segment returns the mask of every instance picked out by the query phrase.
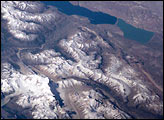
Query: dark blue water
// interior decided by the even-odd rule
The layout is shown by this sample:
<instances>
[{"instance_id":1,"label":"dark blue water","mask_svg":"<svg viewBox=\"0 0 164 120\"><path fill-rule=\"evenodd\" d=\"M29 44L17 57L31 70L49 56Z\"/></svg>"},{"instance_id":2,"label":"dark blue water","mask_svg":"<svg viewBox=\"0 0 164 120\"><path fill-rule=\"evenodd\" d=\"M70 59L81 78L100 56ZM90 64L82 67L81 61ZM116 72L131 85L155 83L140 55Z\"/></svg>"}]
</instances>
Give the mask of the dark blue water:
<instances>
[{"instance_id":1,"label":"dark blue water","mask_svg":"<svg viewBox=\"0 0 164 120\"><path fill-rule=\"evenodd\" d=\"M115 24L117 20L117 18L113 16L111 16L108 14L107 14L100 12L94 12L88 9L78 6L73 5L67 1L40 1L43 3L47 5L51 5L56 7L56 9L57 7L59 11L64 13L68 15L77 15L81 16L86 17L89 19L92 24Z\"/></svg>"},{"instance_id":2,"label":"dark blue water","mask_svg":"<svg viewBox=\"0 0 164 120\"><path fill-rule=\"evenodd\" d=\"M124 37L129 39L134 40L142 44L146 43L151 39L154 34L153 32L147 31L143 29L137 28L135 28L135 27L131 25L126 23L126 22L121 19L118 19L118 21L117 26L123 31L124 35Z\"/></svg>"},{"instance_id":3,"label":"dark blue water","mask_svg":"<svg viewBox=\"0 0 164 120\"><path fill-rule=\"evenodd\" d=\"M89 19L91 24L112 24L112 25L116 23L117 21L118 20L117 26L123 31L124 35L124 37L129 39L134 40L142 44L147 43L152 37L154 33L152 32L137 28L129 24L128 24L121 19L118 19L114 16L100 12L94 12L86 8L81 7L79 6L73 5L67 1L40 1L43 3L47 5L55 6L59 11L66 14L67 15L77 15L81 16L86 17Z\"/></svg>"}]
</instances>

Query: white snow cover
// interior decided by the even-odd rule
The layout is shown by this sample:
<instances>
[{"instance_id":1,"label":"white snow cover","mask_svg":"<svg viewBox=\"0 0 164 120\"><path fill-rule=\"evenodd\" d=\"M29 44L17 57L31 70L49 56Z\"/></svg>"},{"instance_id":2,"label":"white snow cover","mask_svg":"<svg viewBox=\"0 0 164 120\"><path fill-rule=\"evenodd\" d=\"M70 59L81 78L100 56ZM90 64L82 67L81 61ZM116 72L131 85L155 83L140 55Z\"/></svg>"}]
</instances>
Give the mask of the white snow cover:
<instances>
[{"instance_id":1,"label":"white snow cover","mask_svg":"<svg viewBox=\"0 0 164 120\"><path fill-rule=\"evenodd\" d=\"M66 88L67 88L79 85L82 85L82 82L72 79L69 79L60 81L57 82L59 86L59 88L63 88L61 89Z\"/></svg>"},{"instance_id":2,"label":"white snow cover","mask_svg":"<svg viewBox=\"0 0 164 120\"><path fill-rule=\"evenodd\" d=\"M88 91L84 91L77 95L78 94L74 95L76 94L71 95L72 100L76 102L78 107L81 108L83 108L82 114L83 114L85 119L92 119L90 118L97 119L105 119L105 117L103 116L105 116L110 119L122 119L129 118L131 117L127 115L127 114L120 110L112 104L107 100L103 100L103 96L99 93L94 90L90 90Z\"/></svg>"},{"instance_id":3,"label":"white snow cover","mask_svg":"<svg viewBox=\"0 0 164 120\"><path fill-rule=\"evenodd\" d=\"M121 61L112 53L109 60L111 65L106 68L106 73L103 73L98 67L99 63L101 63L102 58L100 55L96 60L94 59L95 51L88 55L85 53L83 48L87 49L91 47L97 47L97 45L101 44L108 48L108 44L99 36L95 32L90 29L85 27L81 27L82 30L77 31L75 34L70 36L66 39L60 40L59 44L62 50L63 50L73 58L74 58L76 62L70 60L66 60L60 53L56 52L52 49L43 51L39 53L35 54L28 52L22 56L21 56L24 60L29 61L39 70L49 74L54 77L68 77L75 76L81 78L89 79L105 85L109 87L112 90L118 95L125 98L131 95L133 101L130 101L135 105L140 104L145 105L146 109L153 110L157 113L163 111L163 102L160 101L159 96L151 92L148 87L143 81L144 81L134 69ZM24 75L20 71L16 71L11 64L7 63L2 63L1 77L1 92L5 94L5 98L1 100L2 106L6 104L13 96L18 96L18 99L16 103L25 108L30 107L34 108L32 112L33 117L37 119L44 118L57 118L58 113L65 114L65 110L60 107L57 103L53 94L52 93L48 84L49 82L49 78L42 75L32 73ZM9 1L1 1L1 11L3 19L7 20L7 26L10 33L16 38L23 41L32 41L39 37L36 33L40 32L45 29L45 24L49 23L56 18L57 14L52 12L43 12L44 6L41 4L33 2ZM129 116L125 113L112 105L108 100L105 104L101 105L97 100L103 101L103 96L94 90L88 91L83 91L78 95L71 95L72 100L77 102L83 109L82 113L83 113L85 118L105 118L102 114L106 114L108 118L129 118ZM82 85L82 82L72 79L65 79L67 80L57 81L60 89L64 89L76 85ZM91 35L95 36L91 40L89 39ZM52 109L50 109L50 105L55 107ZM30 34L26 33L30 32Z\"/></svg>"},{"instance_id":4,"label":"white snow cover","mask_svg":"<svg viewBox=\"0 0 164 120\"><path fill-rule=\"evenodd\" d=\"M3 69L2 70L2 76L9 74L7 79L3 78L1 80L1 84L2 90L1 92L5 93L9 93L10 95L5 97L6 100L11 99L8 97L14 97L13 95L17 96L18 94L19 98L16 103L25 108L26 107L31 106L29 107L36 108L32 112L33 117L38 119L39 118L56 118L56 110L57 112L56 102L55 98L54 98L52 93L48 84L49 83L49 79L46 77L41 76L37 75L24 75L19 72L14 70L9 63L5 63L1 65L5 68ZM52 111L50 108L50 105L56 106L55 107Z\"/></svg>"},{"instance_id":5,"label":"white snow cover","mask_svg":"<svg viewBox=\"0 0 164 120\"><path fill-rule=\"evenodd\" d=\"M121 61L113 54L111 54L110 59L110 66L106 67L106 71L105 75L100 69L96 69L98 65L101 61L101 57L99 57L99 59L94 60L94 53L90 55L88 55L84 52L80 46L84 46L87 44L91 45L96 46L94 39L93 42L89 43L84 42L89 35L92 34L87 32L88 28L85 32L80 31L71 36L68 39L64 39L60 41L60 45L63 50L65 51L77 61L70 64L70 62L59 55L60 56L53 56L57 53L55 53L52 55L49 53L53 53L51 49L48 53L48 51L44 51L38 54L33 54L31 53L25 54L25 58L31 61L35 61L37 64L38 62L45 63L49 63L46 65L38 65L38 68L47 72L56 77L69 77L74 76L87 79L90 78L95 81L106 85L111 89L117 94L124 99L130 95L133 94L133 96L137 95L139 92L143 98L143 99L147 99L152 102L155 106L159 106L163 106L163 102L162 104L159 99L155 101L151 96L157 97L154 93L152 94L147 85L143 82L145 80L139 76L138 72L134 70L131 66L129 66ZM138 102L144 104L148 104L145 100L143 103L141 97L140 97L131 97L134 99L133 103L137 106ZM62 81L63 86L59 85L64 88L68 86L69 82L70 81ZM82 45L77 45L77 43L80 44L84 44ZM156 113L159 110L155 109ZM46 59L46 54L47 56L48 59ZM153 108L154 107L150 107L152 110ZM147 107L149 108L149 104ZM94 37L97 38L99 37ZM160 108L162 111L161 107Z\"/></svg>"},{"instance_id":6,"label":"white snow cover","mask_svg":"<svg viewBox=\"0 0 164 120\"><path fill-rule=\"evenodd\" d=\"M43 31L45 26L43 28L42 24L45 23L47 24L48 23L56 19L57 14L53 12L50 12L52 13L46 11L42 13L41 10L42 9L44 9L43 5L38 2L30 2L12 1L2 1L1 4L1 10L2 18L6 20L7 20L7 26L10 33L16 38L22 41L32 41L36 39L38 37L36 33ZM40 11L38 11L39 9Z\"/></svg>"}]
</instances>

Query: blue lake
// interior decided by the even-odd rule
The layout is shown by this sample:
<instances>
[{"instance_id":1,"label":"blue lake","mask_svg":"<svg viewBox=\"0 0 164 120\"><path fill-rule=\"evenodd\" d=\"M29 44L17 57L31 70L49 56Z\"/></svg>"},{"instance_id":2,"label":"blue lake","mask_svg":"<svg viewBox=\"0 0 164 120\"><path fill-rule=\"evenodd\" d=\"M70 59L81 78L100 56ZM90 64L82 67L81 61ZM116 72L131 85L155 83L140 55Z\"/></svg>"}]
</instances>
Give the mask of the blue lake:
<instances>
[{"instance_id":1,"label":"blue lake","mask_svg":"<svg viewBox=\"0 0 164 120\"><path fill-rule=\"evenodd\" d=\"M137 28L129 24L128 24L121 19L118 19L114 16L112 16L108 14L100 12L95 12L90 10L86 8L75 5L73 5L67 1L40 1L43 3L47 5L55 6L59 11L67 15L77 15L81 16L86 17L89 19L91 24L112 24L112 25L116 24L117 20L118 20L117 26L123 31L124 35L124 37L129 39L134 40L138 42L143 44L148 42L152 37L154 33L152 32Z\"/></svg>"},{"instance_id":2,"label":"blue lake","mask_svg":"<svg viewBox=\"0 0 164 120\"><path fill-rule=\"evenodd\" d=\"M121 19L118 19L118 21L117 26L123 31L124 35L124 37L129 39L134 40L138 42L143 44L148 42L152 37L154 34L153 32L147 31L143 29L137 28L131 25L126 23L126 22Z\"/></svg>"},{"instance_id":3,"label":"blue lake","mask_svg":"<svg viewBox=\"0 0 164 120\"><path fill-rule=\"evenodd\" d=\"M115 24L117 20L117 18L113 16L111 16L107 14L100 12L94 12L88 9L78 6L73 5L67 1L43 1L41 2L47 5L51 5L56 7L56 9L57 7L59 11L68 15L77 15L81 16L86 17L89 19L92 24Z\"/></svg>"}]
</instances>

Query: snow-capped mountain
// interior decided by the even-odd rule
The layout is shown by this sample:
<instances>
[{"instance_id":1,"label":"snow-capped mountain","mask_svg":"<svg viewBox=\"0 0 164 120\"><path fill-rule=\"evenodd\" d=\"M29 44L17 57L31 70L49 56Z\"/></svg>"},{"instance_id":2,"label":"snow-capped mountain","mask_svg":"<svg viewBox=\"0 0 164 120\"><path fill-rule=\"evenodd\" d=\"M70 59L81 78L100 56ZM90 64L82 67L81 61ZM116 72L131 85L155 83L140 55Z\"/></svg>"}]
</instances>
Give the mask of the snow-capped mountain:
<instances>
[{"instance_id":1,"label":"snow-capped mountain","mask_svg":"<svg viewBox=\"0 0 164 120\"><path fill-rule=\"evenodd\" d=\"M163 91L160 86L153 82L149 75L149 73L144 70L141 63L131 65L126 61L130 60L134 61L138 59L133 56L129 55L124 55L120 45L123 44L119 37L114 38L120 44L112 43L113 35L117 36L121 36L120 31L116 26L110 26L107 31L107 35L106 38L99 34L99 32L107 30L101 26L93 26L84 18L77 16L68 16L60 12L54 7L45 5L39 2L13 1L2 1L1 4L1 30L3 50L1 50L2 55L1 64L1 118L31 118L40 119L44 118L48 119L67 118L93 118L100 119L111 118L115 119L136 118L160 118L163 114L163 102L160 95L155 90ZM28 111L31 116L25 113ZM109 33L111 29L113 33Z\"/></svg>"}]
</instances>

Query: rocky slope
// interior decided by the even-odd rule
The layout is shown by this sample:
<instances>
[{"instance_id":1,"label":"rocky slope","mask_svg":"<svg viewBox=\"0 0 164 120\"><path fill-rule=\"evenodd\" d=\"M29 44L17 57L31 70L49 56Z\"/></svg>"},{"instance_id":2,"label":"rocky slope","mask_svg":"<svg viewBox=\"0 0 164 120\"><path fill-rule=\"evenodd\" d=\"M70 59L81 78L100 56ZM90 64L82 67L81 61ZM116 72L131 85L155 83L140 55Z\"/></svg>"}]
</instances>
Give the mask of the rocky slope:
<instances>
[{"instance_id":1,"label":"rocky slope","mask_svg":"<svg viewBox=\"0 0 164 120\"><path fill-rule=\"evenodd\" d=\"M109 25L93 25L88 22L88 20L78 16L68 16L60 12L55 8L51 6L46 6L38 2L13 2L9 1L1 3L2 18L1 19L1 40L3 44L1 51L1 104L1 118L34 118L38 119L43 118L51 119L58 118L111 118L115 119L144 118L163 118L163 86L158 85L144 67L143 62L139 59L143 57L142 53L138 59L137 55L132 52L134 45L146 50L153 56L150 52L154 53L153 49L148 46L139 44L134 41L128 40L123 37L122 31L119 30L117 26ZM160 51L156 51L160 57L163 55ZM128 45L132 47L127 50ZM163 73L161 70L159 77Z\"/></svg>"}]
</instances>

